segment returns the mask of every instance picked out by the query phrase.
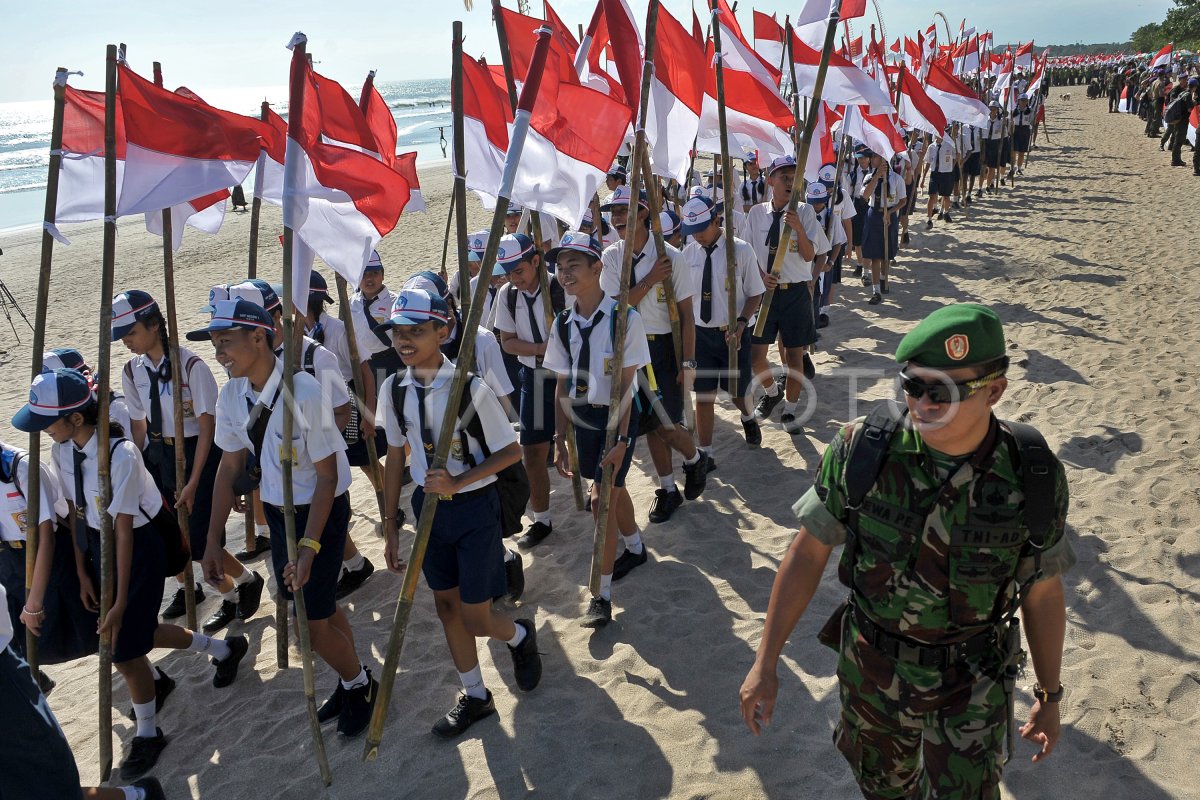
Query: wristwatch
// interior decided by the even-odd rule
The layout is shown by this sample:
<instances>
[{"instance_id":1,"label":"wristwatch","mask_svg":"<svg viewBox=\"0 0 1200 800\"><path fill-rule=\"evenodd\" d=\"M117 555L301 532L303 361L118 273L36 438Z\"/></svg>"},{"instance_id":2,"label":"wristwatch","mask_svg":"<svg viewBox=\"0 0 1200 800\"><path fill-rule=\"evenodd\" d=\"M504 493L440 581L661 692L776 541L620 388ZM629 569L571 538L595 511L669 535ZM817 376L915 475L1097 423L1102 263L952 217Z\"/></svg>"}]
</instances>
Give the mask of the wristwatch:
<instances>
[{"instance_id":1,"label":"wristwatch","mask_svg":"<svg viewBox=\"0 0 1200 800\"><path fill-rule=\"evenodd\" d=\"M737 317L737 322L740 323L744 324L748 324L748 319L745 317L741 316Z\"/></svg>"},{"instance_id":2,"label":"wristwatch","mask_svg":"<svg viewBox=\"0 0 1200 800\"><path fill-rule=\"evenodd\" d=\"M1031 691L1035 697L1041 704L1056 703L1062 699L1066 688L1060 683L1059 687L1056 691L1050 692L1042 688L1036 681Z\"/></svg>"},{"instance_id":3,"label":"wristwatch","mask_svg":"<svg viewBox=\"0 0 1200 800\"><path fill-rule=\"evenodd\" d=\"M682 362L682 368L687 370L691 370L693 371L697 369L697 362L694 360L686 360Z\"/></svg>"},{"instance_id":4,"label":"wristwatch","mask_svg":"<svg viewBox=\"0 0 1200 800\"><path fill-rule=\"evenodd\" d=\"M615 442L624 443L627 447L632 446L633 442L633 437L628 435L618 434L615 438Z\"/></svg>"}]
</instances>

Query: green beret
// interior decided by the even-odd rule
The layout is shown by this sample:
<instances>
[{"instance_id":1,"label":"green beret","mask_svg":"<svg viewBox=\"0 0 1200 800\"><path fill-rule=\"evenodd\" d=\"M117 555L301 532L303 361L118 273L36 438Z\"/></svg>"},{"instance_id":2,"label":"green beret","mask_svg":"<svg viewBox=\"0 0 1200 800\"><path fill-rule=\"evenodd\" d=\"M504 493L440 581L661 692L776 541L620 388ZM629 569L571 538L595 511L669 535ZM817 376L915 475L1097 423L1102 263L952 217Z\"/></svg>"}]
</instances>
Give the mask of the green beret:
<instances>
[{"instance_id":1,"label":"green beret","mask_svg":"<svg viewBox=\"0 0 1200 800\"><path fill-rule=\"evenodd\" d=\"M912 361L927 367L939 369L951 369L979 364L1003 357L1006 351L1002 323L994 311L982 305L965 303L942 307L929 315L901 340L896 353L896 359L900 364Z\"/></svg>"}]
</instances>

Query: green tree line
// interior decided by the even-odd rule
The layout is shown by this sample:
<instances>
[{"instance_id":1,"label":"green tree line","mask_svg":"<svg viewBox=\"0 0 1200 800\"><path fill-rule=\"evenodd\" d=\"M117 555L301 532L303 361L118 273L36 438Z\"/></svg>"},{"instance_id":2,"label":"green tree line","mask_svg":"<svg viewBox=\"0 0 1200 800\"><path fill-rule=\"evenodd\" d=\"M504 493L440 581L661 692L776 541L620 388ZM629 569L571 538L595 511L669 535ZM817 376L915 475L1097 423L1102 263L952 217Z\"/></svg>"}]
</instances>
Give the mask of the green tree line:
<instances>
[{"instance_id":1,"label":"green tree line","mask_svg":"<svg viewBox=\"0 0 1200 800\"><path fill-rule=\"evenodd\" d=\"M1174 42L1175 50L1200 51L1200 0L1173 0L1174 5L1161 23L1149 23L1138 28L1131 36L1132 45L1137 52L1155 52L1169 42Z\"/></svg>"}]
</instances>

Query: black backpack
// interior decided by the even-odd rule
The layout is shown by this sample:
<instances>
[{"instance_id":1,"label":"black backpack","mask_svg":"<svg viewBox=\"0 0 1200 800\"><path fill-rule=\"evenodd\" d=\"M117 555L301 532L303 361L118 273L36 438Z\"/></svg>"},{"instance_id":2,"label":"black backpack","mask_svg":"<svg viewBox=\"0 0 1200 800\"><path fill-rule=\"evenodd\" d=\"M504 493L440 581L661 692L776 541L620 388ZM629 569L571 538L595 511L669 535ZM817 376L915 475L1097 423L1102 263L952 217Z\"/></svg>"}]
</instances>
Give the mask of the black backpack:
<instances>
[{"instance_id":1,"label":"black backpack","mask_svg":"<svg viewBox=\"0 0 1200 800\"><path fill-rule=\"evenodd\" d=\"M1181 93L1165 107L1164 118L1167 123L1172 124L1182 121L1187 110L1185 101L1186 95Z\"/></svg>"},{"instance_id":2,"label":"black backpack","mask_svg":"<svg viewBox=\"0 0 1200 800\"><path fill-rule=\"evenodd\" d=\"M501 528L503 537L514 535L523 529L523 516L530 497L530 487L527 473L522 462L518 461L496 473L501 510ZM482 423L472 404L472 386L478 378L474 373L468 373L468 380L460 399L458 433L465 463L472 469L477 465L470 451L467 439L468 434L478 442L485 459L491 456L491 452L487 445ZM394 411L403 435L407 437L407 425L403 412L407 389L402 383L403 373L397 373L392 382L392 398Z\"/></svg>"}]
</instances>

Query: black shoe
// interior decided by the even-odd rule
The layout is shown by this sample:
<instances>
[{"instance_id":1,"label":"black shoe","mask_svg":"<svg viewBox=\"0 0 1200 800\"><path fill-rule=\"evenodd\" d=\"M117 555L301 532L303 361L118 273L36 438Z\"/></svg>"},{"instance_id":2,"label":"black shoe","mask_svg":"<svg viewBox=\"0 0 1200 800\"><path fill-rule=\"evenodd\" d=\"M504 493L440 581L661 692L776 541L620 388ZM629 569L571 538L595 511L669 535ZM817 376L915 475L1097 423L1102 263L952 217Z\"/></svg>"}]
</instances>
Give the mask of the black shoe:
<instances>
[{"instance_id":1,"label":"black shoe","mask_svg":"<svg viewBox=\"0 0 1200 800\"><path fill-rule=\"evenodd\" d=\"M204 633L209 634L215 633L228 625L229 623L238 618L238 603L228 600L223 600L218 608L202 625L202 629Z\"/></svg>"},{"instance_id":2,"label":"black shoe","mask_svg":"<svg viewBox=\"0 0 1200 800\"><path fill-rule=\"evenodd\" d=\"M984 193L982 188L977 191L976 196L977 199L982 199Z\"/></svg>"},{"instance_id":3,"label":"black shoe","mask_svg":"<svg viewBox=\"0 0 1200 800\"><path fill-rule=\"evenodd\" d=\"M373 563L364 557L362 566L355 570L343 570L339 578L335 594L335 598L339 600L344 598L362 586L375 570Z\"/></svg>"},{"instance_id":4,"label":"black shoe","mask_svg":"<svg viewBox=\"0 0 1200 800\"><path fill-rule=\"evenodd\" d=\"M444 739L450 739L455 738L466 732L469 727L476 722L490 716L495 713L495 708L492 693L488 691L485 699L474 698L464 693L460 694L456 706L435 724L432 729L432 733Z\"/></svg>"},{"instance_id":5,"label":"black shoe","mask_svg":"<svg viewBox=\"0 0 1200 800\"><path fill-rule=\"evenodd\" d=\"M784 391L777 391L774 395L766 394L760 399L754 411L754 416L764 420L769 419L771 414L775 408L784 398Z\"/></svg>"},{"instance_id":6,"label":"black shoe","mask_svg":"<svg viewBox=\"0 0 1200 800\"><path fill-rule=\"evenodd\" d=\"M254 559L259 555L270 550L270 541L268 536L256 535L253 547L251 549L242 551L236 554L235 558L241 562L245 563Z\"/></svg>"},{"instance_id":7,"label":"black shoe","mask_svg":"<svg viewBox=\"0 0 1200 800\"><path fill-rule=\"evenodd\" d=\"M882 298L879 292L875 291L872 296L868 302L871 305L877 305L882 302Z\"/></svg>"},{"instance_id":8,"label":"black shoe","mask_svg":"<svg viewBox=\"0 0 1200 800\"><path fill-rule=\"evenodd\" d=\"M590 602L588 609L581 621L581 626L587 628L598 628L606 626L612 619L612 612L611 601L600 597L593 597Z\"/></svg>"},{"instance_id":9,"label":"black shoe","mask_svg":"<svg viewBox=\"0 0 1200 800\"><path fill-rule=\"evenodd\" d=\"M161 753L167 744L167 739L160 728L156 728L156 737L133 737L129 753L121 764L119 773L121 780L132 780L141 776L154 767Z\"/></svg>"},{"instance_id":10,"label":"black shoe","mask_svg":"<svg viewBox=\"0 0 1200 800\"><path fill-rule=\"evenodd\" d=\"M861 282L864 287L869 287L871 282L871 276L869 272L861 274Z\"/></svg>"},{"instance_id":11,"label":"black shoe","mask_svg":"<svg viewBox=\"0 0 1200 800\"><path fill-rule=\"evenodd\" d=\"M172 692L176 685L175 681L164 673L159 667L154 667L157 674L154 684L155 688L155 708L156 714L161 712L167 698ZM132 706L127 713L127 718L136 722L136 716Z\"/></svg>"},{"instance_id":12,"label":"black shoe","mask_svg":"<svg viewBox=\"0 0 1200 800\"><path fill-rule=\"evenodd\" d=\"M820 313L817 320L816 329L822 329L828 327L830 323L830 319L828 314L824 313Z\"/></svg>"},{"instance_id":13,"label":"black shoe","mask_svg":"<svg viewBox=\"0 0 1200 800\"><path fill-rule=\"evenodd\" d=\"M515 602L522 597L525 587L525 579L523 571L523 562L520 555L514 552L514 558L505 560L505 568L508 599Z\"/></svg>"},{"instance_id":14,"label":"black shoe","mask_svg":"<svg viewBox=\"0 0 1200 800\"><path fill-rule=\"evenodd\" d=\"M171 602L161 614L162 619L167 620L180 618L186 614L186 596L184 588L180 587L176 592ZM197 584L194 590L196 606L206 599L201 585Z\"/></svg>"},{"instance_id":15,"label":"black shoe","mask_svg":"<svg viewBox=\"0 0 1200 800\"><path fill-rule=\"evenodd\" d=\"M762 436L760 427L757 419L753 417L751 419L742 421L742 426L748 446L759 446L762 441Z\"/></svg>"},{"instance_id":16,"label":"black shoe","mask_svg":"<svg viewBox=\"0 0 1200 800\"><path fill-rule=\"evenodd\" d=\"M717 464L711 455L705 450L706 469L706 473L711 474L717 470Z\"/></svg>"},{"instance_id":17,"label":"black shoe","mask_svg":"<svg viewBox=\"0 0 1200 800\"><path fill-rule=\"evenodd\" d=\"M861 264L855 266L854 271L854 277L860 278L863 276L863 272L864 268Z\"/></svg>"},{"instance_id":18,"label":"black shoe","mask_svg":"<svg viewBox=\"0 0 1200 800\"><path fill-rule=\"evenodd\" d=\"M339 718L341 712L344 689L339 678L337 682L335 690L321 705L317 711L317 716L319 724L325 724ZM370 674L368 670L368 678Z\"/></svg>"},{"instance_id":19,"label":"black shoe","mask_svg":"<svg viewBox=\"0 0 1200 800\"><path fill-rule=\"evenodd\" d=\"M661 488L655 491L655 498L649 513L649 521L656 524L668 521L675 510L682 505L683 499L678 490L665 490Z\"/></svg>"},{"instance_id":20,"label":"black shoe","mask_svg":"<svg viewBox=\"0 0 1200 800\"><path fill-rule=\"evenodd\" d=\"M1187 166L1187 164L1181 160L1179 161L1172 161L1170 165L1174 167L1185 166Z\"/></svg>"},{"instance_id":21,"label":"black shoe","mask_svg":"<svg viewBox=\"0 0 1200 800\"><path fill-rule=\"evenodd\" d=\"M906 245L910 243L910 238L909 234L906 230L902 235L901 240L901 244Z\"/></svg>"},{"instance_id":22,"label":"black shoe","mask_svg":"<svg viewBox=\"0 0 1200 800\"><path fill-rule=\"evenodd\" d=\"M1006 178L1001 177L1000 182L1000 186L1006 186L1007 184Z\"/></svg>"},{"instance_id":23,"label":"black shoe","mask_svg":"<svg viewBox=\"0 0 1200 800\"><path fill-rule=\"evenodd\" d=\"M523 549L529 549L539 544L548 536L552 533L552 525L541 522L534 522L518 540L516 544Z\"/></svg>"},{"instance_id":24,"label":"black shoe","mask_svg":"<svg viewBox=\"0 0 1200 800\"><path fill-rule=\"evenodd\" d=\"M231 650L230 655L222 660L213 659L212 663L216 666L213 682L214 688L223 688L232 684L237 677L238 667L248 650L248 640L242 634L225 639Z\"/></svg>"},{"instance_id":25,"label":"black shoe","mask_svg":"<svg viewBox=\"0 0 1200 800\"><path fill-rule=\"evenodd\" d=\"M133 788L142 789L145 794L145 800L165 800L166 796L160 783L155 777L147 777L135 781L131 784Z\"/></svg>"},{"instance_id":26,"label":"black shoe","mask_svg":"<svg viewBox=\"0 0 1200 800\"><path fill-rule=\"evenodd\" d=\"M646 563L648 559L647 549L643 543L641 553L634 553L627 548L614 562L614 570L612 576L612 581L617 581L628 575L632 570L641 565Z\"/></svg>"},{"instance_id":27,"label":"black shoe","mask_svg":"<svg viewBox=\"0 0 1200 800\"><path fill-rule=\"evenodd\" d=\"M952 208L956 209L960 209L961 207L960 201L958 199L954 199L953 201L952 199Z\"/></svg>"},{"instance_id":28,"label":"black shoe","mask_svg":"<svg viewBox=\"0 0 1200 800\"><path fill-rule=\"evenodd\" d=\"M522 691L531 691L539 684L542 671L541 657L537 649L536 630L532 620L526 619L517 619L513 623L526 629L526 636L517 647L508 646L513 661L515 678L518 688Z\"/></svg>"},{"instance_id":29,"label":"black shoe","mask_svg":"<svg viewBox=\"0 0 1200 800\"><path fill-rule=\"evenodd\" d=\"M685 482L683 493L684 497L689 500L694 500L700 497L706 488L707 478L707 460L701 451L692 465L684 464Z\"/></svg>"},{"instance_id":30,"label":"black shoe","mask_svg":"<svg viewBox=\"0 0 1200 800\"><path fill-rule=\"evenodd\" d=\"M953 221L952 216L948 213L944 215L944 221L948 223L952 223Z\"/></svg>"},{"instance_id":31,"label":"black shoe","mask_svg":"<svg viewBox=\"0 0 1200 800\"><path fill-rule=\"evenodd\" d=\"M343 694L337 729L339 735L346 738L352 738L361 734L369 724L378 689L378 683L368 674L368 681L366 685L348 689L343 688Z\"/></svg>"},{"instance_id":32,"label":"black shoe","mask_svg":"<svg viewBox=\"0 0 1200 800\"><path fill-rule=\"evenodd\" d=\"M972 204L972 196L970 192L967 192L963 200L964 205L968 206Z\"/></svg>"},{"instance_id":33,"label":"black shoe","mask_svg":"<svg viewBox=\"0 0 1200 800\"><path fill-rule=\"evenodd\" d=\"M237 599L236 603L238 619L246 620L251 618L260 606L261 597L266 581L256 573L252 573L253 578L250 582L236 587Z\"/></svg>"},{"instance_id":34,"label":"black shoe","mask_svg":"<svg viewBox=\"0 0 1200 800\"><path fill-rule=\"evenodd\" d=\"M799 422L794 414L788 413L784 413L781 417L781 422L785 431L793 436L802 434L804 431L803 423Z\"/></svg>"},{"instance_id":35,"label":"black shoe","mask_svg":"<svg viewBox=\"0 0 1200 800\"><path fill-rule=\"evenodd\" d=\"M816 375L815 365L809 353L805 352L802 359L804 377L810 381L815 379Z\"/></svg>"},{"instance_id":36,"label":"black shoe","mask_svg":"<svg viewBox=\"0 0 1200 800\"><path fill-rule=\"evenodd\" d=\"M931 217L927 219L927 224L926 226L927 230L931 230L933 227L933 218Z\"/></svg>"},{"instance_id":37,"label":"black shoe","mask_svg":"<svg viewBox=\"0 0 1200 800\"><path fill-rule=\"evenodd\" d=\"M946 216L945 212L939 211L937 214L937 219L940 221L944 221Z\"/></svg>"}]
</instances>

